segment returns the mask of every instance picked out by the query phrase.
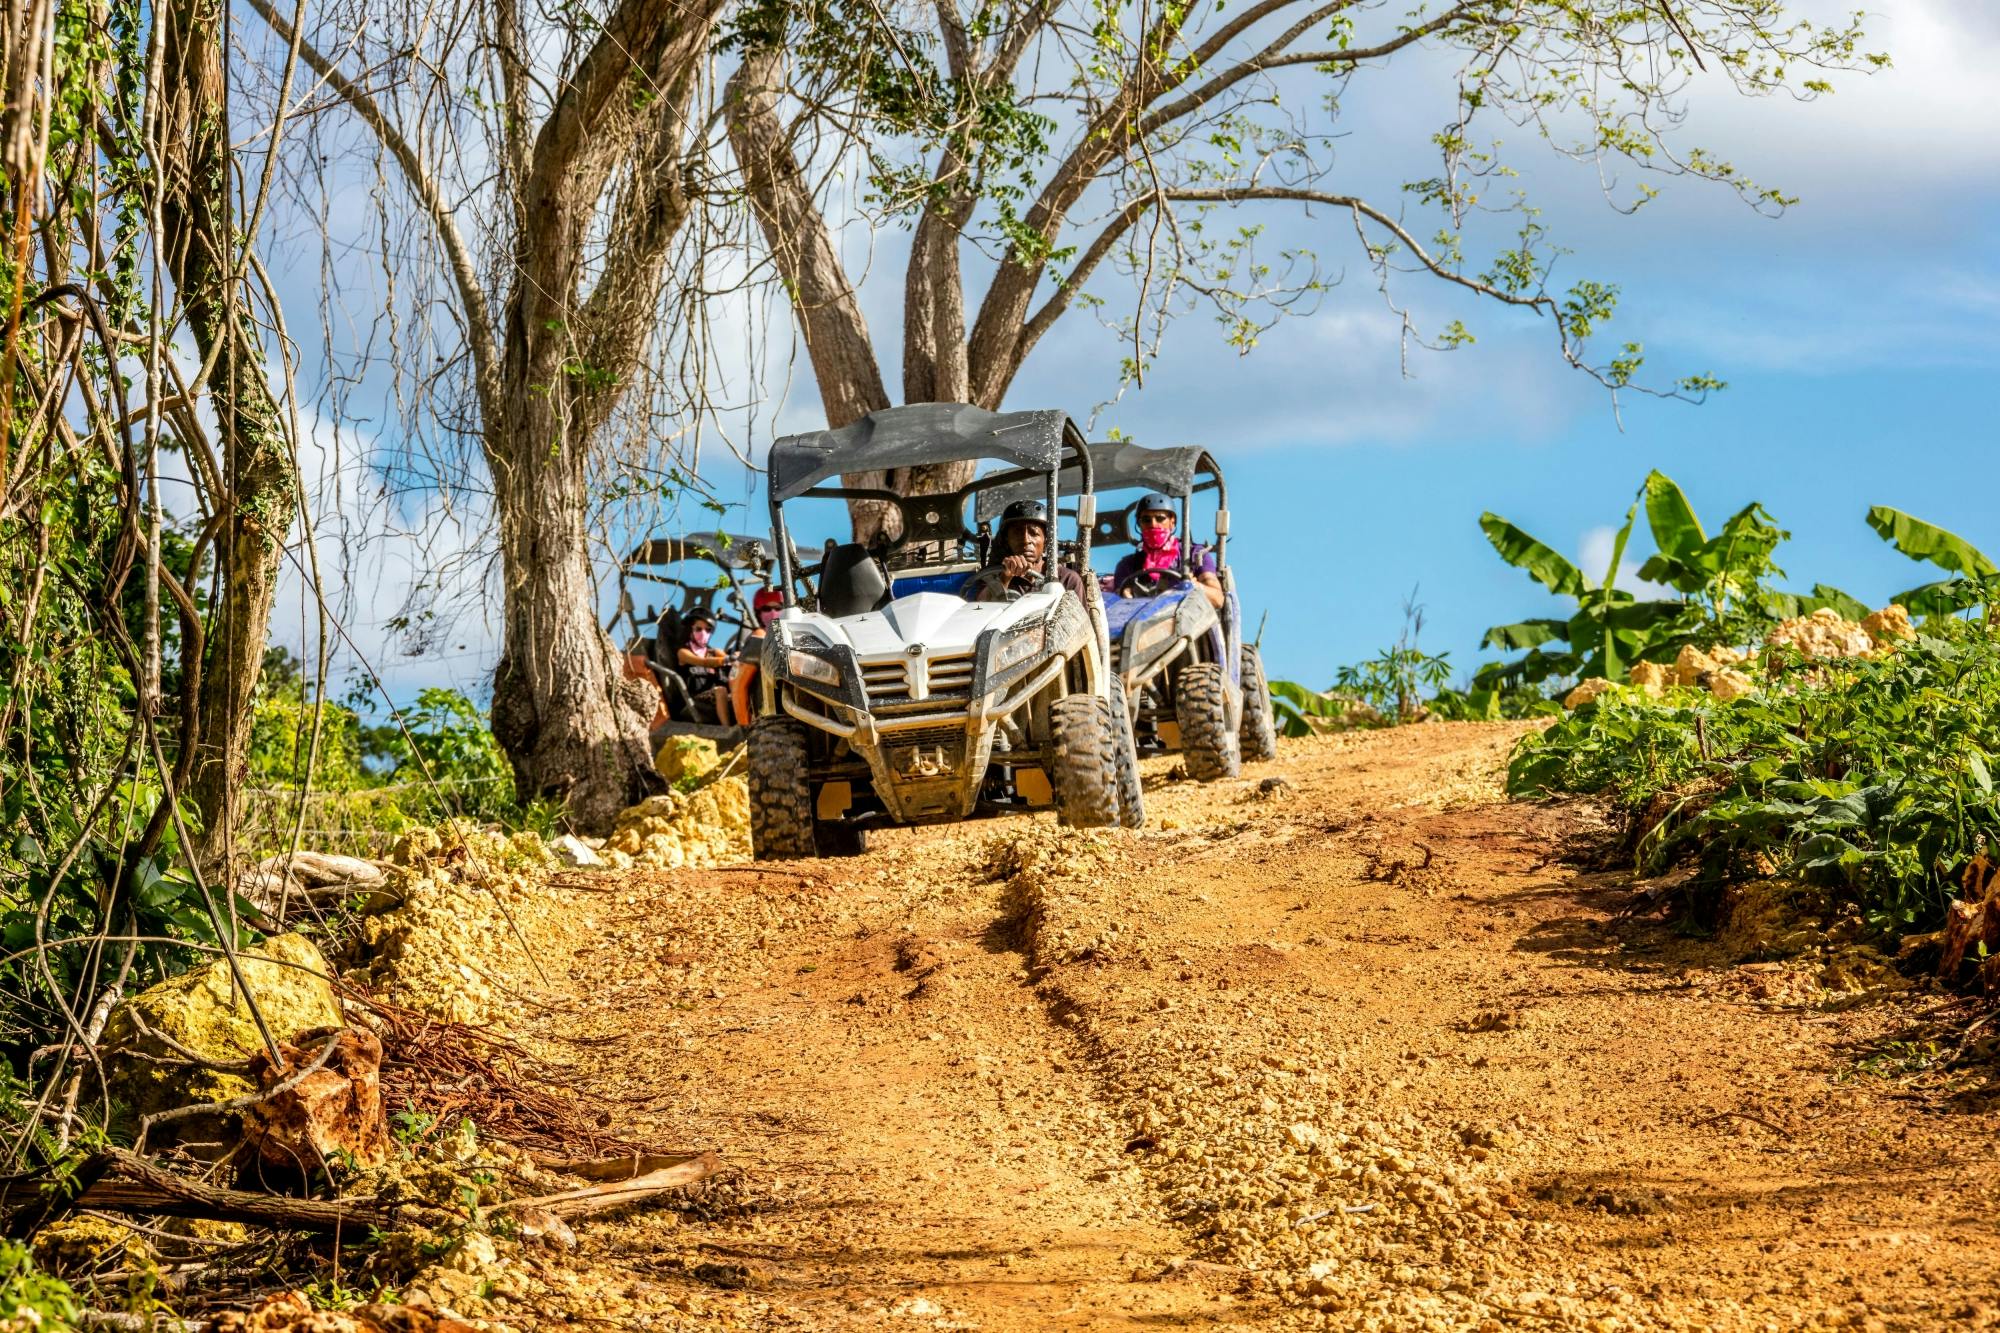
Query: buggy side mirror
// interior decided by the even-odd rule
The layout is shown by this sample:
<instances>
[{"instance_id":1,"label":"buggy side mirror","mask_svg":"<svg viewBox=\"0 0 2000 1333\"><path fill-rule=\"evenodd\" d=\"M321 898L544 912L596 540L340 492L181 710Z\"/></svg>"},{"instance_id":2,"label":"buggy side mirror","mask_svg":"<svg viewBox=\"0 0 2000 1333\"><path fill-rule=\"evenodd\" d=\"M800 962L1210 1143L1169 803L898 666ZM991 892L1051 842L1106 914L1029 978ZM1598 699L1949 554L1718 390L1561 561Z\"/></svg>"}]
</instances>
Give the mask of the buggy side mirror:
<instances>
[{"instance_id":1,"label":"buggy side mirror","mask_svg":"<svg viewBox=\"0 0 2000 1333\"><path fill-rule=\"evenodd\" d=\"M1077 523L1079 531L1088 531L1094 527L1096 518L1095 495L1085 495L1078 498L1076 512Z\"/></svg>"},{"instance_id":2,"label":"buggy side mirror","mask_svg":"<svg viewBox=\"0 0 2000 1333\"><path fill-rule=\"evenodd\" d=\"M1217 537L1226 537L1229 533L1229 511L1225 509L1219 509L1216 514L1214 526Z\"/></svg>"}]
</instances>

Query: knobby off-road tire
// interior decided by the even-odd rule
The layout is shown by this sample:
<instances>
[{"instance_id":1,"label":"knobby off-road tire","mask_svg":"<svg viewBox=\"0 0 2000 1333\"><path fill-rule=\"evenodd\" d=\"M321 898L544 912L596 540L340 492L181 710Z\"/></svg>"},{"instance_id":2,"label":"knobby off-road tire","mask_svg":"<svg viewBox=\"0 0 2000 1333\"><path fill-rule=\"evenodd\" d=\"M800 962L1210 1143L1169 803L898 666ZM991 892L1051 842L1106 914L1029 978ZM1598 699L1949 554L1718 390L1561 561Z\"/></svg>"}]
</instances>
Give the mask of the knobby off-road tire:
<instances>
[{"instance_id":1,"label":"knobby off-road tire","mask_svg":"<svg viewBox=\"0 0 2000 1333\"><path fill-rule=\"evenodd\" d=\"M1258 647L1244 644L1241 655L1242 716L1240 730L1240 758L1246 762L1259 762L1276 758L1276 732L1272 703Z\"/></svg>"},{"instance_id":2,"label":"knobby off-road tire","mask_svg":"<svg viewBox=\"0 0 2000 1333\"><path fill-rule=\"evenodd\" d=\"M1213 663L1193 663L1181 668L1174 692L1176 717L1180 727L1185 766L1189 776L1203 782L1238 776L1241 767L1237 731L1230 725L1226 680L1221 666Z\"/></svg>"},{"instance_id":3,"label":"knobby off-road tire","mask_svg":"<svg viewBox=\"0 0 2000 1333\"><path fill-rule=\"evenodd\" d=\"M1119 822L1124 828L1133 829L1143 827L1145 819L1144 798L1132 721L1122 681L1114 680L1111 687L1112 711L1115 730L1118 784Z\"/></svg>"},{"instance_id":4,"label":"knobby off-road tire","mask_svg":"<svg viewBox=\"0 0 2000 1333\"><path fill-rule=\"evenodd\" d=\"M748 777L753 855L760 860L810 858L818 856L814 835L814 811L807 775L808 754L806 730L802 724L788 719L764 718L752 727L747 741Z\"/></svg>"},{"instance_id":5,"label":"knobby off-road tire","mask_svg":"<svg viewBox=\"0 0 2000 1333\"><path fill-rule=\"evenodd\" d=\"M1115 725L1110 702L1097 695L1067 695L1050 706L1050 720L1055 750L1053 781L1060 823L1073 827L1087 828L1115 826L1119 821L1119 775Z\"/></svg>"}]
</instances>

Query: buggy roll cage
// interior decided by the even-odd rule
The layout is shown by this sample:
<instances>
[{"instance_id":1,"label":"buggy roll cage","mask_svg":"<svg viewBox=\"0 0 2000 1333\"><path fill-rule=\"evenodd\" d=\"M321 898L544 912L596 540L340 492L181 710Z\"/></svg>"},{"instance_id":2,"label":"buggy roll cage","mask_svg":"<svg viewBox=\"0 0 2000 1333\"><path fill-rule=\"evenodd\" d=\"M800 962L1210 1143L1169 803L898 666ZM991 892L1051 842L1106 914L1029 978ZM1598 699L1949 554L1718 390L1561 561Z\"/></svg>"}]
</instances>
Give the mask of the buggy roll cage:
<instances>
[{"instance_id":1,"label":"buggy roll cage","mask_svg":"<svg viewBox=\"0 0 2000 1333\"><path fill-rule=\"evenodd\" d=\"M771 448L769 499L781 590L788 606L797 604L793 588L800 575L798 557L783 518L782 503L799 498L884 501L898 510L901 534L875 554L886 566L899 552L921 544L981 542L981 533L965 526L966 501L978 496L978 524L989 522L985 496L1005 490L1011 498L1044 498L1054 516L1064 477L1071 478L1079 507L1094 514L1092 458L1083 434L1066 413L1056 410L997 413L966 404L925 403L878 410L840 428L782 437ZM996 459L1015 465L944 494L904 496L885 489L819 485L828 478L845 473ZM1045 578L1058 578L1060 547L1052 530L1045 554ZM1091 527L1079 527L1080 556L1087 570Z\"/></svg>"},{"instance_id":2,"label":"buggy roll cage","mask_svg":"<svg viewBox=\"0 0 2000 1333\"><path fill-rule=\"evenodd\" d=\"M1218 504L1214 553L1219 566L1225 566L1229 519L1226 485L1219 463L1210 451L1200 446L1149 448L1125 441L1092 442L1086 450L1092 474L1083 480L1084 492L1093 495L1139 488L1180 500L1179 531L1191 535L1191 500L1193 496L1215 492ZM1093 504L1091 515L1078 521L1079 532L1097 544L1137 545L1131 526L1131 506L1098 514ZM1017 490L981 493L976 518L982 523L1023 495ZM1193 540L1183 541L1180 558L1183 577L1191 574ZM1077 475L1066 465L1059 483L1065 491L1076 490Z\"/></svg>"},{"instance_id":3,"label":"buggy roll cage","mask_svg":"<svg viewBox=\"0 0 2000 1333\"><path fill-rule=\"evenodd\" d=\"M619 604L607 631L627 616L638 630L637 610L628 586L633 579L663 585L689 604L688 609L716 616L712 603L714 594L725 586L734 614L722 613L744 631L755 623L751 600L737 574L746 574L759 583L767 583L775 561L770 539L718 530L648 538L620 564ZM726 583L693 583L670 574L649 572L645 568L706 561L720 570Z\"/></svg>"}]
</instances>

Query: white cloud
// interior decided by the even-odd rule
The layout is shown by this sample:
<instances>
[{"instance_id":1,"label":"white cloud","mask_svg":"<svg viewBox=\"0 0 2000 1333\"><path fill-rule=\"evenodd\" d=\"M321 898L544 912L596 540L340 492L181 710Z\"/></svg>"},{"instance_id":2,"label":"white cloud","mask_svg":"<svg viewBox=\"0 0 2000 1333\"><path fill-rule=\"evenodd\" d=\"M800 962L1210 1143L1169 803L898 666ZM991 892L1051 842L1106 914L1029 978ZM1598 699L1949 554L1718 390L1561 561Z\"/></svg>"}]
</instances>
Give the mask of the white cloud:
<instances>
[{"instance_id":1,"label":"white cloud","mask_svg":"<svg viewBox=\"0 0 2000 1333\"><path fill-rule=\"evenodd\" d=\"M1587 530L1578 541L1576 561L1578 568L1595 583L1600 581L1610 567L1618 530L1610 526L1599 526ZM1639 579L1637 572L1651 552L1641 532L1635 530L1625 549L1613 587L1642 598L1658 597L1668 592L1664 587Z\"/></svg>"}]
</instances>

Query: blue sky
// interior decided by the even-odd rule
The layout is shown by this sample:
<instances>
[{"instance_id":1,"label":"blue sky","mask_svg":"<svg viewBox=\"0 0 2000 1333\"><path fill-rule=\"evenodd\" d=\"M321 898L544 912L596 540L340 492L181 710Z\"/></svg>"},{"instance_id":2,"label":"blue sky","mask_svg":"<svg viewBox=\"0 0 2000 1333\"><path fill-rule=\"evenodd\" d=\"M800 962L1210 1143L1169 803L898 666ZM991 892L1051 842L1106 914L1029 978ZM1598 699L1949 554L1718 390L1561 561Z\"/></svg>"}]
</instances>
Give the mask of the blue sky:
<instances>
[{"instance_id":1,"label":"blue sky","mask_svg":"<svg viewBox=\"0 0 2000 1333\"><path fill-rule=\"evenodd\" d=\"M1878 541L1861 520L1870 503L1902 506L2000 552L2000 526L1983 494L1997 439L1991 411L2000 378L2000 148L1990 131L1986 87L2000 59L2000 7L1983 0L1904 0L1870 21L1870 49L1888 49L1896 66L1810 106L1697 89L1682 142L1707 144L1803 201L1779 221L1757 216L1722 190L1683 180L1634 218L1608 209L1588 171L1524 148L1515 157L1559 241L1574 250L1558 281L1587 275L1619 283L1624 295L1610 338L1641 340L1662 377L1705 369L1731 384L1702 407L1627 396L1620 429L1604 391L1562 364L1541 320L1466 300L1413 276L1397 289L1426 330L1462 316L1480 341L1450 355L1415 351L1402 374L1395 325L1352 251L1351 230L1274 207L1261 215L1281 243L1312 245L1349 273L1315 315L1279 324L1248 357L1234 355L1199 314L1176 326L1151 377L1097 419L1145 443L1204 442L1226 461L1234 504L1233 552L1252 617L1271 609L1264 644L1271 674L1316 683L1396 639L1411 588L1426 609L1424 644L1470 672L1484 626L1547 612L1554 603L1486 546L1476 518L1490 508L1594 567L1648 468L1673 475L1711 525L1754 498L1795 534L1778 556L1800 588L1825 580L1875 604L1926 575ZM1388 197L1442 109L1434 70L1408 61L1351 95L1343 168ZM397 610L391 556L370 557L371 586L345 603L352 632L384 665L399 696L436 680L479 691L495 655L490 616L474 608L451 637L420 656L398 656L382 624ZM1010 407L1060 405L1082 414L1111 396L1120 346L1085 314L1072 315L1034 352L1009 398ZM899 238L850 236L877 249L864 296L886 370L898 366ZM818 424L811 385L778 374L753 416L762 434ZM708 448L705 472L720 496L750 498L759 482Z\"/></svg>"}]
</instances>

